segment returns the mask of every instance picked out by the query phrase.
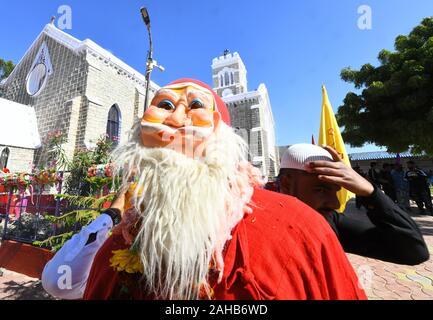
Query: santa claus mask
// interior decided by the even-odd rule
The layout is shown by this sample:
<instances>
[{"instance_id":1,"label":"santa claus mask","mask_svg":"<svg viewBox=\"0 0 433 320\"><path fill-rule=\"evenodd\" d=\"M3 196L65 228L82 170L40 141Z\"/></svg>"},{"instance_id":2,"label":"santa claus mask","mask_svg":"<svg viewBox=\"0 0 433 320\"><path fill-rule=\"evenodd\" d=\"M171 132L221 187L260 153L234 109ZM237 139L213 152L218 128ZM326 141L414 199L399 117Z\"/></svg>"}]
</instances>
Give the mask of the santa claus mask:
<instances>
[{"instance_id":1,"label":"santa claus mask","mask_svg":"<svg viewBox=\"0 0 433 320\"><path fill-rule=\"evenodd\" d=\"M228 113L225 106L217 95L206 85L198 81L185 79L176 82L162 88L156 93L150 105L143 115L141 122L141 139L144 146L149 147L164 147L172 149L194 158L203 156L203 148L209 138L218 128L221 120L221 114L226 118L224 122L228 122Z\"/></svg>"}]
</instances>

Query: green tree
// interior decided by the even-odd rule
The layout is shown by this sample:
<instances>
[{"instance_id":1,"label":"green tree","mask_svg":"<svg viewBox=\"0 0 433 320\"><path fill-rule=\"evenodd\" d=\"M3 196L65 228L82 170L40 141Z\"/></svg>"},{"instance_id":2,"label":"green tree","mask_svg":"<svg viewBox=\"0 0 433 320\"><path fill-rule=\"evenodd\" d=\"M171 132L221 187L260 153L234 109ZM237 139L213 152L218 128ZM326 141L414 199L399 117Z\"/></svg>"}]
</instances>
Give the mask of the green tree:
<instances>
[{"instance_id":1,"label":"green tree","mask_svg":"<svg viewBox=\"0 0 433 320\"><path fill-rule=\"evenodd\" d=\"M13 70L15 66L13 62L11 61L7 61L0 58L0 81L8 77Z\"/></svg>"},{"instance_id":2,"label":"green tree","mask_svg":"<svg viewBox=\"0 0 433 320\"><path fill-rule=\"evenodd\" d=\"M433 152L433 17L423 19L421 24L415 27L408 36L400 35L395 40L395 51L382 50L378 56L381 65L376 67L370 64L365 64L358 70L354 70L349 67L341 70L341 77L344 81L353 83L356 89L362 89L361 95L350 91L346 96L343 105L338 108L337 119L339 124L344 127L343 137L346 142L356 147L362 146L366 143L373 143L379 146L386 146L390 152L401 152L409 150L415 153L426 152L432 156Z\"/></svg>"}]
</instances>

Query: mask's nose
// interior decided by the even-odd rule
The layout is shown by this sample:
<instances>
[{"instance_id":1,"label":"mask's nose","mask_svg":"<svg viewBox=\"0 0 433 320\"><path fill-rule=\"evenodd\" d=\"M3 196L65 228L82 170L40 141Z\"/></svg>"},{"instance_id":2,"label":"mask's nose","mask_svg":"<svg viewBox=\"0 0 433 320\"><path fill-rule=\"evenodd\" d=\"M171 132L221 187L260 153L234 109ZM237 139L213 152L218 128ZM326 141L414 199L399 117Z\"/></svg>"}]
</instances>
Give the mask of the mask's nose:
<instances>
[{"instance_id":1,"label":"mask's nose","mask_svg":"<svg viewBox=\"0 0 433 320\"><path fill-rule=\"evenodd\" d=\"M183 104L179 104L176 108L166 119L164 124L174 127L178 127L177 128L185 126L185 125L187 118L186 112L186 108Z\"/></svg>"}]
</instances>

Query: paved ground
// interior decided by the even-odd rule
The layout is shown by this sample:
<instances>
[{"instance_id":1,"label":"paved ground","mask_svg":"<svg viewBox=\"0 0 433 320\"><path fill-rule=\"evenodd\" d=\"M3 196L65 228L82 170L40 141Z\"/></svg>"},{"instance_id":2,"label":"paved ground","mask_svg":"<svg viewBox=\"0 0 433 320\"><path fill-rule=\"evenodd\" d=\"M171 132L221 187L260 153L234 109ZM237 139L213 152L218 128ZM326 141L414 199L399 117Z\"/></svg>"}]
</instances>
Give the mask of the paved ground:
<instances>
[{"instance_id":1,"label":"paved ground","mask_svg":"<svg viewBox=\"0 0 433 320\"><path fill-rule=\"evenodd\" d=\"M355 255L348 254L349 258L353 265L367 294L369 299L380 300L433 300L433 216L420 216L413 213L413 217L420 227L429 248L432 258L428 261L420 265L416 266L397 265ZM45 300L53 299L43 289L39 280L6 270L0 268L0 299L9 299L18 300L22 299ZM358 213L352 201L348 205L348 212ZM414 208L414 213L418 210Z\"/></svg>"},{"instance_id":2,"label":"paved ground","mask_svg":"<svg viewBox=\"0 0 433 320\"><path fill-rule=\"evenodd\" d=\"M43 289L39 280L34 278L27 277L27 276L4 269L0 269L0 300L52 300L53 298Z\"/></svg>"}]
</instances>

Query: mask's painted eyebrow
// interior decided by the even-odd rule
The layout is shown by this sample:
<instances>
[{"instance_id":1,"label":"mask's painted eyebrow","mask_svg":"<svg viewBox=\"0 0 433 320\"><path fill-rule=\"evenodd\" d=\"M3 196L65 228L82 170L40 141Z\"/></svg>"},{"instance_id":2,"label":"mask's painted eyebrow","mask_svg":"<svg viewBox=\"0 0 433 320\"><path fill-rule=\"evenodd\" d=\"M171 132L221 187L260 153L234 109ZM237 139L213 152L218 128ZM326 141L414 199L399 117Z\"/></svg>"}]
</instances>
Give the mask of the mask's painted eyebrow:
<instances>
[{"instance_id":1,"label":"mask's painted eyebrow","mask_svg":"<svg viewBox=\"0 0 433 320\"><path fill-rule=\"evenodd\" d=\"M189 100L190 96L194 94L195 95L200 95L206 99L206 101L210 101L211 103L212 99L210 96L210 95L198 90L192 90L188 92L188 98Z\"/></svg>"},{"instance_id":2,"label":"mask's painted eyebrow","mask_svg":"<svg viewBox=\"0 0 433 320\"><path fill-rule=\"evenodd\" d=\"M190 96L194 94L196 94L200 95L205 99L204 103L213 110L215 110L215 103L212 95L198 90L192 90L188 92L188 100L190 100Z\"/></svg>"},{"instance_id":3,"label":"mask's painted eyebrow","mask_svg":"<svg viewBox=\"0 0 433 320\"><path fill-rule=\"evenodd\" d=\"M161 89L155 94L157 95L162 94L166 94L172 96L176 101L179 97L178 94L175 92L171 90L167 89Z\"/></svg>"}]
</instances>

